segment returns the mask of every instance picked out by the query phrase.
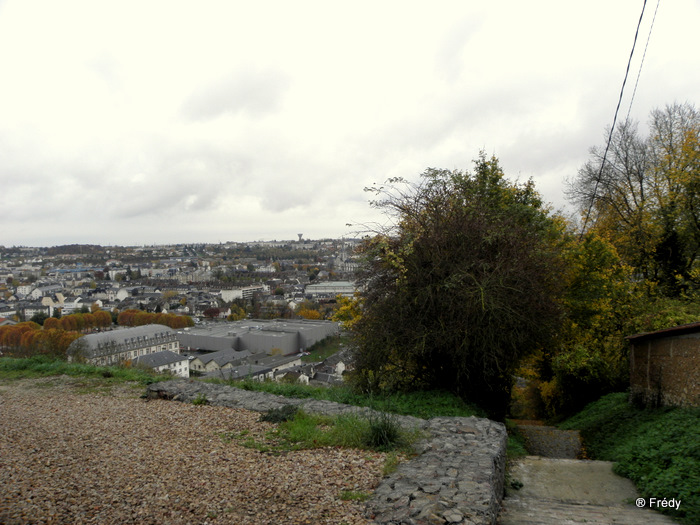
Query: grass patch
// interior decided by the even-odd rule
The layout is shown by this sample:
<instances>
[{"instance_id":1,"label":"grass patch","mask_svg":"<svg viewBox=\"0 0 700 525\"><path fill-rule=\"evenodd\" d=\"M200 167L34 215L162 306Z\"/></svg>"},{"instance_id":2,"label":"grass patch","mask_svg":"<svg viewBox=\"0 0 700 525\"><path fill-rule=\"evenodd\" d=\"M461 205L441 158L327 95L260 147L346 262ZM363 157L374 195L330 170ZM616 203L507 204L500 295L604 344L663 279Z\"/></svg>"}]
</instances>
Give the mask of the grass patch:
<instances>
[{"instance_id":1,"label":"grass patch","mask_svg":"<svg viewBox=\"0 0 700 525\"><path fill-rule=\"evenodd\" d=\"M518 431L517 425L507 418L505 422L508 435L507 450L507 457L510 459L514 459L528 455L525 443L525 437Z\"/></svg>"},{"instance_id":2,"label":"grass patch","mask_svg":"<svg viewBox=\"0 0 700 525\"><path fill-rule=\"evenodd\" d=\"M336 353L340 351L347 346L349 338L347 335L339 335L327 337L311 346L308 350L310 355L301 357L303 362L319 362L324 360Z\"/></svg>"},{"instance_id":3,"label":"grass patch","mask_svg":"<svg viewBox=\"0 0 700 525\"><path fill-rule=\"evenodd\" d=\"M700 412L700 408L667 407L654 409L642 409L629 405L627 393L610 394L587 406L583 411L562 423L560 429L580 429L588 454L593 458L615 462L615 472L634 481L642 496L681 500L679 511L662 508L658 509L688 524L700 523Z\"/></svg>"},{"instance_id":4,"label":"grass patch","mask_svg":"<svg viewBox=\"0 0 700 525\"><path fill-rule=\"evenodd\" d=\"M220 435L224 441L236 440L243 446L265 452L276 454L294 450L329 447L340 447L387 452L392 451L405 455L412 454L411 445L421 437L419 432L412 432L402 429L397 422L390 419L373 419L351 414L332 416L309 414L293 406L294 410L284 414L284 418L280 418L282 410L274 409L261 416L261 420L279 421L276 427L267 433L262 441L256 440L247 433L228 433ZM381 421L381 432L376 429L377 421ZM381 438L376 438L379 432ZM398 464L398 457L394 459Z\"/></svg>"},{"instance_id":5,"label":"grass patch","mask_svg":"<svg viewBox=\"0 0 700 525\"><path fill-rule=\"evenodd\" d=\"M361 491L343 490L340 494L340 499L344 501L355 501L362 502L368 500L372 495L369 493Z\"/></svg>"},{"instance_id":6,"label":"grass patch","mask_svg":"<svg viewBox=\"0 0 700 525\"><path fill-rule=\"evenodd\" d=\"M224 384L247 390L263 392L288 397L304 399L309 398L320 400L332 401L357 406L375 408L382 411L428 419L435 417L468 417L473 416L486 417L485 412L475 405L467 403L455 395L441 391L435 391L400 393L382 396L355 393L349 386L316 386L269 381L261 382L249 379L234 381L211 378L204 381L219 384Z\"/></svg>"},{"instance_id":7,"label":"grass patch","mask_svg":"<svg viewBox=\"0 0 700 525\"><path fill-rule=\"evenodd\" d=\"M208 401L206 395L202 393L198 393L196 397L193 399L191 403L198 406L203 405L207 405Z\"/></svg>"},{"instance_id":8,"label":"grass patch","mask_svg":"<svg viewBox=\"0 0 700 525\"><path fill-rule=\"evenodd\" d=\"M391 451L386 454L386 456L382 474L384 477L388 476L397 470L398 467L401 462L402 458L396 451Z\"/></svg>"},{"instance_id":9,"label":"grass patch","mask_svg":"<svg viewBox=\"0 0 700 525\"><path fill-rule=\"evenodd\" d=\"M170 378L167 376L159 375L149 370L141 368L129 368L121 366L114 366L102 367L81 363L69 362L57 358L44 356L35 356L27 358L16 358L4 357L0 358L0 379L13 380L65 375L75 377L98 378L110 383L135 382L145 385Z\"/></svg>"}]
</instances>

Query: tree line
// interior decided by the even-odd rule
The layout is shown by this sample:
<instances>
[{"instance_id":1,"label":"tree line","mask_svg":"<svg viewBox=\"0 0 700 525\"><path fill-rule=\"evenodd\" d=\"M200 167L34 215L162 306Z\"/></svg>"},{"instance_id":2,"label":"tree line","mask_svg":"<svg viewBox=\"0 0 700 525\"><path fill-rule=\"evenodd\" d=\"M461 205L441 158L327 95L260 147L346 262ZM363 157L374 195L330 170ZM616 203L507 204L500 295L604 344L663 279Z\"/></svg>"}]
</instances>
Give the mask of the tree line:
<instances>
[{"instance_id":1,"label":"tree line","mask_svg":"<svg viewBox=\"0 0 700 525\"><path fill-rule=\"evenodd\" d=\"M113 325L113 319L111 313L101 310L90 313L75 313L58 318L52 317L43 318L43 325L30 321L0 327L0 351L4 354L17 356L46 355L64 358L68 348L73 341L87 333L98 330L109 328ZM182 315L158 313L150 313L134 309L122 311L117 317L117 324L121 326L141 326L147 324L160 324L175 329L195 326L191 317Z\"/></svg>"},{"instance_id":2,"label":"tree line","mask_svg":"<svg viewBox=\"0 0 700 525\"><path fill-rule=\"evenodd\" d=\"M651 112L648 137L642 137L633 123L624 124L613 136L609 159L601 169L602 148L592 148L590 159L569 182L568 195L579 213L579 218L568 218L546 206L531 180L520 184L507 179L496 158L479 154L472 171L427 169L416 184L396 178L368 189L375 199L370 203L391 218L390 225L371 229L361 246L360 295L341 310L355 337L355 387L367 391L446 389L479 403L497 418L506 415L515 376L530 378L533 398L544 416L567 415L606 393L628 387L628 335L697 320L699 315L700 268L696 262L700 241L700 119L695 108L686 103Z\"/></svg>"}]
</instances>

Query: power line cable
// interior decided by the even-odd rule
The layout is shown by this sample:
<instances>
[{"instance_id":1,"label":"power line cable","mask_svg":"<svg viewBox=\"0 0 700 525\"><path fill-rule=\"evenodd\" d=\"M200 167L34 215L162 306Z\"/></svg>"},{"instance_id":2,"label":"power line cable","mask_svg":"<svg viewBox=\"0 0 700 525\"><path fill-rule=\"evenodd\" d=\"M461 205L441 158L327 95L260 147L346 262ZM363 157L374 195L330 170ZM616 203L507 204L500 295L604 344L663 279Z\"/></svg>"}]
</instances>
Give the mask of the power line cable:
<instances>
[{"instance_id":1,"label":"power line cable","mask_svg":"<svg viewBox=\"0 0 700 525\"><path fill-rule=\"evenodd\" d=\"M642 69L645 59L649 43L654 25L660 2L660 0L657 0L656 6L650 27L642 58L640 64L635 84L626 116L625 123L629 121L631 111L633 103L636 93Z\"/></svg>"},{"instance_id":2,"label":"power line cable","mask_svg":"<svg viewBox=\"0 0 700 525\"><path fill-rule=\"evenodd\" d=\"M613 120L600 168L584 221L581 230L580 238L582 238L586 230L602 175L605 163L611 142L623 96L624 91L636 45L641 24L643 18L647 0L644 0L642 11L640 15L634 38L632 49L630 53L626 70L619 96Z\"/></svg>"}]
</instances>

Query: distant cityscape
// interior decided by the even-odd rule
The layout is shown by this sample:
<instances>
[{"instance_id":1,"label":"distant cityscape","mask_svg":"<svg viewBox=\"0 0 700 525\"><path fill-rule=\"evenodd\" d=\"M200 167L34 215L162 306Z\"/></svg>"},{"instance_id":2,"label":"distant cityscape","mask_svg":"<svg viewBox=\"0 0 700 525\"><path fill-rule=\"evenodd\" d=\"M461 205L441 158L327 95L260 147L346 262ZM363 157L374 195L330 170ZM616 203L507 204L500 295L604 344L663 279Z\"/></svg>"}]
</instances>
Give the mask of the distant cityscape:
<instances>
[{"instance_id":1,"label":"distant cityscape","mask_svg":"<svg viewBox=\"0 0 700 525\"><path fill-rule=\"evenodd\" d=\"M358 239L303 240L278 241L232 242L214 244L185 244L131 247L87 245L69 245L49 247L0 247L0 318L28 320L38 313L54 316L57 310L64 315L96 306L107 311L137 308L151 312L185 313L196 319L206 318L205 311L217 308L222 310L218 316L224 318L228 304L237 299L255 301L258 317L284 317L284 305L292 310L305 299L324 301L338 294L352 294L353 274L357 264L354 254Z\"/></svg>"},{"instance_id":2,"label":"distant cityscape","mask_svg":"<svg viewBox=\"0 0 700 525\"><path fill-rule=\"evenodd\" d=\"M338 296L351 297L356 291L355 280L357 239L304 240L300 234L297 240L142 246L67 245L48 247L0 247L0 327L32 320L40 324L50 317L60 318L75 313L108 312L115 322L110 329L97 329L77 340L68 353L69 358L76 357L79 350L90 363L103 364L139 360L157 370L166 370L181 376L215 373L238 377L276 378L289 374L305 383L317 376L328 382L339 379L345 365L302 364L300 357L312 344L339 331L338 324L331 321ZM159 325L131 329L117 326L118 314L129 311L186 316L194 320L195 327L175 330Z\"/></svg>"}]
</instances>

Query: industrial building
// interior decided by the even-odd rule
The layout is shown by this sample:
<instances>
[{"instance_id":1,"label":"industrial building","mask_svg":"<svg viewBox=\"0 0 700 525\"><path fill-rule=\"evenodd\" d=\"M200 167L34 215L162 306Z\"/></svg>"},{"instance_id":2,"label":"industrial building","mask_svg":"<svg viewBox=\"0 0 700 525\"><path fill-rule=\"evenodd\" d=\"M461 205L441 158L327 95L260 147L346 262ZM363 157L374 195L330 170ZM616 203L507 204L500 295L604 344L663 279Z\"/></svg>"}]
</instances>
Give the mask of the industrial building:
<instances>
[{"instance_id":1,"label":"industrial building","mask_svg":"<svg viewBox=\"0 0 700 525\"><path fill-rule=\"evenodd\" d=\"M301 320L274 319L276 320L250 320L208 324L203 326L178 330L176 334L182 352L218 352L223 351L248 352L252 354L265 353L269 355L291 355L308 350L311 346L325 338L339 333L339 323L328 321L299 319Z\"/></svg>"}]
</instances>

